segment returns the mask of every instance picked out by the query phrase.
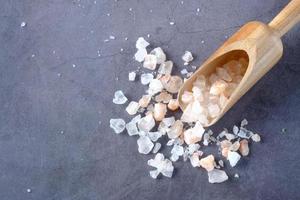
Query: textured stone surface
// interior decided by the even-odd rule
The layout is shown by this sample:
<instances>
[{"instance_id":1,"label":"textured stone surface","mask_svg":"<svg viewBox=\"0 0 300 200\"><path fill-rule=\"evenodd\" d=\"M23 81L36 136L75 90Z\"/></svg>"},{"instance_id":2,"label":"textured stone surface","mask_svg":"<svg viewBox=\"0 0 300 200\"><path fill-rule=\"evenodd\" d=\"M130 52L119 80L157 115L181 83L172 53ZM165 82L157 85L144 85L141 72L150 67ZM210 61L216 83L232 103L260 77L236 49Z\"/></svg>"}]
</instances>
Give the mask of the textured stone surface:
<instances>
[{"instance_id":1,"label":"textured stone surface","mask_svg":"<svg viewBox=\"0 0 300 200\"><path fill-rule=\"evenodd\" d=\"M136 139L122 135L117 136L109 127L109 119L120 117L129 121L129 116L123 111L126 107L112 104L113 93L120 88L129 99L137 101L144 92L144 87L128 80L128 72L136 70L141 64L132 59L136 51L135 42L139 36L143 36L154 47L161 46L169 59L174 61L174 72L179 74L183 64L181 57L185 50L191 51L195 58L192 64L198 66L229 36L237 30L241 25L250 20L260 20L267 23L289 1L285 0L220 1L216 0L185 0L182 5L179 0L154 1L122 0L116 1L110 0L90 0L71 1L61 0L49 0L37 1L27 0L17 1L1 0L0 13L0 164L0 188L1 200L53 199L70 200L101 199L110 200L129 199L179 199L189 199L242 200L263 199L298 199L300 195L300 162L300 130L299 126L300 112L299 96L300 74L300 25L283 37L284 55L280 62L211 129L221 131L223 127L231 127L245 117L249 120L249 129L258 131L262 137L262 143L250 145L251 151L250 156L241 160L234 170L228 171L229 180L223 184L215 185L207 183L207 173L203 170L196 170L189 163L175 162L175 170L173 179L164 178L156 181L149 177L147 163L154 155L141 156L137 151ZM232 178L236 172L241 176L238 180ZM116 38L104 43L112 35ZM286 128L286 133L281 133L281 128ZM24 20L26 27L19 27ZM170 25L169 21L175 21L174 25Z\"/></svg>"}]
</instances>

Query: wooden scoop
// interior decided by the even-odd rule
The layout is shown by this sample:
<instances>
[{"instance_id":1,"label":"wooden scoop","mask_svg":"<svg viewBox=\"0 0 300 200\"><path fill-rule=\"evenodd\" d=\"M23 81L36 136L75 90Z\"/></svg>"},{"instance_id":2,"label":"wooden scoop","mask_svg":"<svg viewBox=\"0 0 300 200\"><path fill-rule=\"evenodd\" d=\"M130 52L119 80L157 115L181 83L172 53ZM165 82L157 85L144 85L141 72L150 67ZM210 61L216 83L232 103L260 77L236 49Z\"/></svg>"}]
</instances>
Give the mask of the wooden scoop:
<instances>
[{"instance_id":1,"label":"wooden scoop","mask_svg":"<svg viewBox=\"0 0 300 200\"><path fill-rule=\"evenodd\" d=\"M231 60L237 60L240 58L245 58L248 62L247 70L238 86L234 91L218 116L212 120L210 122L206 127L210 126L217 122L251 87L265 74L278 62L282 55L283 51L283 47L281 37L291 29L294 25L300 21L300 0L293 0L267 25L258 21L253 21L246 24L230 38L213 54L206 60L203 64L183 85L178 94L179 105L182 110L187 106L181 101L181 97L184 91L191 91L194 82L199 75L203 75L207 77L214 72L216 67L219 67Z\"/></svg>"}]
</instances>

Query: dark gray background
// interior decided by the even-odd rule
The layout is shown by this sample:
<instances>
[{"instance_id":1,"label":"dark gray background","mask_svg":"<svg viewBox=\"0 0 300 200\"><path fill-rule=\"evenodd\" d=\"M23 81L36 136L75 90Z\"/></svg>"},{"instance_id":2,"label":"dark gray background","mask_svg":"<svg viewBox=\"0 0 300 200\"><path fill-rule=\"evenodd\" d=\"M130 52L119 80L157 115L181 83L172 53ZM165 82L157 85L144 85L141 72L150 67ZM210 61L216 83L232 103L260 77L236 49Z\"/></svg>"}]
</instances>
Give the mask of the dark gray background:
<instances>
[{"instance_id":1,"label":"dark gray background","mask_svg":"<svg viewBox=\"0 0 300 200\"><path fill-rule=\"evenodd\" d=\"M153 155L140 155L137 151L136 139L125 135L116 136L109 127L109 119L115 117L129 118L123 110L125 106L114 106L111 101L115 90L122 89L130 99L135 100L144 93L145 88L136 83L128 82L128 72L136 69L140 65L131 58L135 52L135 42L138 37L152 35L148 40L153 47L160 46L165 50L169 58L176 63L176 74L182 69L181 56L185 50L191 50L196 56L194 64L198 66L229 36L245 23L251 20L269 21L289 2L285 0L240 0L184 0L183 5L177 0L105 0L90 0L0 0L0 200L66 200L173 199L201 199L244 200L257 199L300 199L300 172L299 168L300 144L299 124L300 114L300 33L300 24L283 37L284 55L280 62L252 89L212 129L219 132L223 127L230 127L245 117L249 120L249 128L262 134L263 143L251 145L251 155L241 161L236 168L227 169L231 177L227 183L217 185L209 184L207 180L207 173L181 161L175 163L176 171L172 179L166 178L152 180L148 174L149 168L145 163ZM107 43L102 42L112 34L117 38ZM240 179L231 178L234 173L240 173ZM20 28L21 21L28 22L26 27ZM285 134L281 133L282 128L288 129ZM176 25L170 26L169 21L174 21ZM201 8L197 16L196 8ZM29 187L32 193L25 192Z\"/></svg>"}]
</instances>

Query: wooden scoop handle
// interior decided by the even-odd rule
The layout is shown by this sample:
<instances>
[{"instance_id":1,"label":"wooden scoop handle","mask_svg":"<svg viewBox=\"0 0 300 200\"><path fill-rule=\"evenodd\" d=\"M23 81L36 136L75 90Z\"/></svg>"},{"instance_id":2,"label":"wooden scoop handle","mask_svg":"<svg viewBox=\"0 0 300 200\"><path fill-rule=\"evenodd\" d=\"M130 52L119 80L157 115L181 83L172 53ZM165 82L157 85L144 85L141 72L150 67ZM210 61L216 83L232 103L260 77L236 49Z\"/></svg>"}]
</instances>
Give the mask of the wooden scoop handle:
<instances>
[{"instance_id":1,"label":"wooden scoop handle","mask_svg":"<svg viewBox=\"0 0 300 200\"><path fill-rule=\"evenodd\" d=\"M284 35L286 33L296 24L300 21L300 0L292 0L269 24L270 27L275 30L279 33L280 37Z\"/></svg>"}]
</instances>

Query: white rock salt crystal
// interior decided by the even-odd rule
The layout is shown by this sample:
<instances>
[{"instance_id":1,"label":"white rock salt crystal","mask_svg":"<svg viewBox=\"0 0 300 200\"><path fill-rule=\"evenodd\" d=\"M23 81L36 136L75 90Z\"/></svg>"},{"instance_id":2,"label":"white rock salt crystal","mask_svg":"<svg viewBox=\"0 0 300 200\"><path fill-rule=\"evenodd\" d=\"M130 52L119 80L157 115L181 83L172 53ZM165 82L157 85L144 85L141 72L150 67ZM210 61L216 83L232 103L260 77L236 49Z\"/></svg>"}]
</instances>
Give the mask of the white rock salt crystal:
<instances>
[{"instance_id":1,"label":"white rock salt crystal","mask_svg":"<svg viewBox=\"0 0 300 200\"><path fill-rule=\"evenodd\" d=\"M197 151L199 150L200 146L197 142L196 144L189 144L187 148L188 154L191 155Z\"/></svg>"},{"instance_id":2,"label":"white rock salt crystal","mask_svg":"<svg viewBox=\"0 0 300 200\"><path fill-rule=\"evenodd\" d=\"M142 118L141 119L138 123L138 127L140 131L149 132L155 125L155 121L152 115L150 114Z\"/></svg>"},{"instance_id":3,"label":"white rock salt crystal","mask_svg":"<svg viewBox=\"0 0 300 200\"><path fill-rule=\"evenodd\" d=\"M158 73L166 75L171 75L172 70L173 66L173 62L171 61L168 61L161 63L158 70Z\"/></svg>"},{"instance_id":4,"label":"white rock salt crystal","mask_svg":"<svg viewBox=\"0 0 300 200\"><path fill-rule=\"evenodd\" d=\"M239 130L239 129L235 124L233 127L233 132L236 136L238 134Z\"/></svg>"},{"instance_id":5,"label":"white rock salt crystal","mask_svg":"<svg viewBox=\"0 0 300 200\"><path fill-rule=\"evenodd\" d=\"M170 127L171 126L175 123L175 118L173 115L172 117L164 118L162 121L166 127Z\"/></svg>"},{"instance_id":6,"label":"white rock salt crystal","mask_svg":"<svg viewBox=\"0 0 300 200\"><path fill-rule=\"evenodd\" d=\"M138 149L139 153L143 154L147 154L151 152L151 151L154 146L154 145L150 139L148 137L144 136L140 136L138 140L137 139Z\"/></svg>"},{"instance_id":7,"label":"white rock salt crystal","mask_svg":"<svg viewBox=\"0 0 300 200\"><path fill-rule=\"evenodd\" d=\"M253 131L252 133L251 131L244 128L245 127L240 127L240 130L237 135L242 138L248 139L253 135Z\"/></svg>"},{"instance_id":8,"label":"white rock salt crystal","mask_svg":"<svg viewBox=\"0 0 300 200\"><path fill-rule=\"evenodd\" d=\"M162 91L164 87L163 86L160 80L156 79L154 79L150 81L148 93L149 95L153 95L157 93Z\"/></svg>"},{"instance_id":9,"label":"white rock salt crystal","mask_svg":"<svg viewBox=\"0 0 300 200\"><path fill-rule=\"evenodd\" d=\"M208 172L208 179L209 183L221 183L229 179L228 178L228 177L225 171L224 170L214 169L213 170Z\"/></svg>"},{"instance_id":10,"label":"white rock salt crystal","mask_svg":"<svg viewBox=\"0 0 300 200\"><path fill-rule=\"evenodd\" d=\"M149 171L150 176L154 179L156 179L158 176L160 172L157 170L153 170Z\"/></svg>"},{"instance_id":11,"label":"white rock salt crystal","mask_svg":"<svg viewBox=\"0 0 300 200\"><path fill-rule=\"evenodd\" d=\"M162 145L160 145L162 144L158 142L156 143L155 144L152 150L152 153L157 153L160 149Z\"/></svg>"},{"instance_id":12,"label":"white rock salt crystal","mask_svg":"<svg viewBox=\"0 0 300 200\"><path fill-rule=\"evenodd\" d=\"M157 153L154 159L152 159L148 160L148 165L153 167L157 168L158 175L160 173L165 176L168 177L172 177L173 172L174 168L171 161L167 159L164 158L163 154L159 153Z\"/></svg>"},{"instance_id":13,"label":"white rock salt crystal","mask_svg":"<svg viewBox=\"0 0 300 200\"><path fill-rule=\"evenodd\" d=\"M171 139L165 144L168 146L172 146L174 144L175 140L176 139Z\"/></svg>"},{"instance_id":14,"label":"white rock salt crystal","mask_svg":"<svg viewBox=\"0 0 300 200\"><path fill-rule=\"evenodd\" d=\"M201 89L202 90L204 90L207 84L207 81L205 76L203 75L201 75L197 77L196 81L193 82L193 86L195 86Z\"/></svg>"},{"instance_id":15,"label":"white rock salt crystal","mask_svg":"<svg viewBox=\"0 0 300 200\"><path fill-rule=\"evenodd\" d=\"M248 125L248 121L245 119L244 118L241 122L241 125L239 126L243 127L247 125Z\"/></svg>"},{"instance_id":16,"label":"white rock salt crystal","mask_svg":"<svg viewBox=\"0 0 300 200\"><path fill-rule=\"evenodd\" d=\"M208 109L209 115L213 118L214 118L218 116L221 110L220 109L218 105L216 104L210 104L208 105Z\"/></svg>"},{"instance_id":17,"label":"white rock salt crystal","mask_svg":"<svg viewBox=\"0 0 300 200\"><path fill-rule=\"evenodd\" d=\"M229 75L228 71L224 68L222 68L218 67L217 69L216 67L216 72L219 77L225 81L229 82L232 81L232 77Z\"/></svg>"},{"instance_id":18,"label":"white rock salt crystal","mask_svg":"<svg viewBox=\"0 0 300 200\"><path fill-rule=\"evenodd\" d=\"M122 119L120 118L116 118L118 119L110 119L110 129L111 127L114 131L114 132L118 134L124 131L125 127L125 121Z\"/></svg>"},{"instance_id":19,"label":"white rock salt crystal","mask_svg":"<svg viewBox=\"0 0 300 200\"><path fill-rule=\"evenodd\" d=\"M134 101L131 101L127 107L126 108L127 113L130 115L135 115L137 112L139 108L139 103Z\"/></svg>"},{"instance_id":20,"label":"white rock salt crystal","mask_svg":"<svg viewBox=\"0 0 300 200\"><path fill-rule=\"evenodd\" d=\"M171 151L171 154L175 154L179 156L182 156L184 152L184 148L182 146L178 145L174 145Z\"/></svg>"},{"instance_id":21,"label":"white rock salt crystal","mask_svg":"<svg viewBox=\"0 0 300 200\"><path fill-rule=\"evenodd\" d=\"M179 72L183 75L188 74L188 73L187 69L183 69Z\"/></svg>"},{"instance_id":22,"label":"white rock salt crystal","mask_svg":"<svg viewBox=\"0 0 300 200\"><path fill-rule=\"evenodd\" d=\"M152 81L154 77L152 73L145 73L141 75L141 82L143 85L147 85L148 84Z\"/></svg>"},{"instance_id":23,"label":"white rock salt crystal","mask_svg":"<svg viewBox=\"0 0 300 200\"><path fill-rule=\"evenodd\" d=\"M24 27L28 24L27 23L23 21L24 22L21 22L20 26L23 28Z\"/></svg>"},{"instance_id":24,"label":"white rock salt crystal","mask_svg":"<svg viewBox=\"0 0 300 200\"><path fill-rule=\"evenodd\" d=\"M200 162L199 155L196 153L194 153L190 158L191 165L194 167L200 167Z\"/></svg>"},{"instance_id":25,"label":"white rock salt crystal","mask_svg":"<svg viewBox=\"0 0 300 200\"><path fill-rule=\"evenodd\" d=\"M222 80L218 80L213 83L212 84L212 85L210 89L210 94L215 95L219 95L225 91L228 85L225 81Z\"/></svg>"},{"instance_id":26,"label":"white rock salt crystal","mask_svg":"<svg viewBox=\"0 0 300 200\"><path fill-rule=\"evenodd\" d=\"M146 46L147 48L150 44L142 37L139 37L137 41L136 42L136 48L139 49L146 49Z\"/></svg>"},{"instance_id":27,"label":"white rock salt crystal","mask_svg":"<svg viewBox=\"0 0 300 200\"><path fill-rule=\"evenodd\" d=\"M165 62L166 60L166 55L160 47L158 47L154 49L150 52L150 54L155 56L156 58L157 64L161 64Z\"/></svg>"},{"instance_id":28,"label":"white rock salt crystal","mask_svg":"<svg viewBox=\"0 0 300 200\"><path fill-rule=\"evenodd\" d=\"M136 76L136 72L130 72L128 75L129 82L130 81L135 81Z\"/></svg>"},{"instance_id":29,"label":"white rock salt crystal","mask_svg":"<svg viewBox=\"0 0 300 200\"><path fill-rule=\"evenodd\" d=\"M121 90L117 90L119 91L116 91L114 95L113 102L115 104L120 104L118 105L126 103L128 99L127 98Z\"/></svg>"},{"instance_id":30,"label":"white rock salt crystal","mask_svg":"<svg viewBox=\"0 0 300 200\"><path fill-rule=\"evenodd\" d=\"M179 159L179 155L175 154L172 154L170 158L171 161L175 162Z\"/></svg>"},{"instance_id":31,"label":"white rock salt crystal","mask_svg":"<svg viewBox=\"0 0 300 200\"><path fill-rule=\"evenodd\" d=\"M232 167L236 166L237 162L239 161L241 157L238 153L233 151L229 151L228 153L228 157L227 158L229 162Z\"/></svg>"},{"instance_id":32,"label":"white rock salt crystal","mask_svg":"<svg viewBox=\"0 0 300 200\"><path fill-rule=\"evenodd\" d=\"M157 63L157 59L155 55L153 55L149 54L145 56L144 60L143 67L151 70L155 70L156 68Z\"/></svg>"},{"instance_id":33,"label":"white rock salt crystal","mask_svg":"<svg viewBox=\"0 0 300 200\"><path fill-rule=\"evenodd\" d=\"M261 139L260 135L256 134L255 134L251 136L251 139L255 142L260 142L261 140Z\"/></svg>"},{"instance_id":34,"label":"white rock salt crystal","mask_svg":"<svg viewBox=\"0 0 300 200\"><path fill-rule=\"evenodd\" d=\"M147 55L147 50L145 49L138 49L138 50L135 54L134 56L136 61L141 62L143 62L145 58Z\"/></svg>"},{"instance_id":35,"label":"white rock salt crystal","mask_svg":"<svg viewBox=\"0 0 300 200\"><path fill-rule=\"evenodd\" d=\"M191 52L187 51L186 50L183 56L182 55L182 59L186 64L187 62L187 64L193 60L193 56Z\"/></svg>"},{"instance_id":36,"label":"white rock salt crystal","mask_svg":"<svg viewBox=\"0 0 300 200\"><path fill-rule=\"evenodd\" d=\"M169 92L173 94L178 93L178 92L181 87L183 83L183 81L181 77L177 76L172 76L166 81L162 80L162 83L165 89Z\"/></svg>"},{"instance_id":37,"label":"white rock salt crystal","mask_svg":"<svg viewBox=\"0 0 300 200\"><path fill-rule=\"evenodd\" d=\"M139 131L138 131L136 123L131 121L132 122L127 123L126 125L126 129L129 136L138 135L139 133Z\"/></svg>"},{"instance_id":38,"label":"white rock salt crystal","mask_svg":"<svg viewBox=\"0 0 300 200\"><path fill-rule=\"evenodd\" d=\"M170 139L174 139L180 136L183 130L183 123L179 120L177 120L171 127L167 133L167 134Z\"/></svg>"},{"instance_id":39,"label":"white rock salt crystal","mask_svg":"<svg viewBox=\"0 0 300 200\"><path fill-rule=\"evenodd\" d=\"M148 137L152 140L150 141L156 142L162 135L162 133L158 132L148 132Z\"/></svg>"},{"instance_id":40,"label":"white rock salt crystal","mask_svg":"<svg viewBox=\"0 0 300 200\"><path fill-rule=\"evenodd\" d=\"M136 123L138 123L141 119L141 115L140 114L138 115L133 118L132 118L131 122Z\"/></svg>"}]
</instances>

